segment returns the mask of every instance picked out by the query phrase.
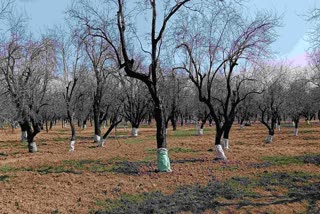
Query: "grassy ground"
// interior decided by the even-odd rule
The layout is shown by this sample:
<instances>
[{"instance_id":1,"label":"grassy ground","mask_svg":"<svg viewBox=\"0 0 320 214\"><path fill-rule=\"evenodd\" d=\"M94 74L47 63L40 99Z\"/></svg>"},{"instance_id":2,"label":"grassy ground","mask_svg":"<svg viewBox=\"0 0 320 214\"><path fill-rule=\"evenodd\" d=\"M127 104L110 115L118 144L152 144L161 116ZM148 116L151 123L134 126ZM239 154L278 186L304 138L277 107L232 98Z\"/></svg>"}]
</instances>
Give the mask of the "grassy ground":
<instances>
[{"instance_id":1,"label":"grassy ground","mask_svg":"<svg viewBox=\"0 0 320 214\"><path fill-rule=\"evenodd\" d=\"M281 133L277 131L272 144L265 144L264 140L268 131L258 123L240 130L238 124L233 127L230 139L230 150L226 151L227 161L214 161L215 155L213 151L214 127L206 127L203 136L196 136L197 131L195 126L178 127L177 131L168 130L168 145L173 173L156 173L156 158L155 130L153 126L140 128L138 137L130 137L130 129L119 129L111 134L104 148L94 147L91 126L86 130L78 130L75 152L68 152L69 129L56 126L48 133L42 132L35 138L40 152L33 154L28 153L26 144L18 141L20 134L17 129L14 133L10 131L0 132L0 213L320 213L320 126L316 121L309 125L302 125L299 131L300 137L293 136L293 127L288 124L282 127Z\"/></svg>"}]
</instances>

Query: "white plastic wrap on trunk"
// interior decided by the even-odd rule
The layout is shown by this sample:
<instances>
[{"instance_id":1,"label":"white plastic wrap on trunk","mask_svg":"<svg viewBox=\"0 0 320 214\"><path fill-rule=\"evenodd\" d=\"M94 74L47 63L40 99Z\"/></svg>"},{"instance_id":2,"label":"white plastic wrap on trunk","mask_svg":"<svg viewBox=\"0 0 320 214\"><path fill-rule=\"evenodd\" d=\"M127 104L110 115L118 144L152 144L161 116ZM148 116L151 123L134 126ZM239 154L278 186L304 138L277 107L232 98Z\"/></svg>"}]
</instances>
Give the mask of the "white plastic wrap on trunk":
<instances>
[{"instance_id":1,"label":"white plastic wrap on trunk","mask_svg":"<svg viewBox=\"0 0 320 214\"><path fill-rule=\"evenodd\" d=\"M295 126L295 122L292 122L293 128Z\"/></svg>"},{"instance_id":2,"label":"white plastic wrap on trunk","mask_svg":"<svg viewBox=\"0 0 320 214\"><path fill-rule=\"evenodd\" d=\"M294 131L294 136L298 136L298 128L295 128Z\"/></svg>"},{"instance_id":3,"label":"white plastic wrap on trunk","mask_svg":"<svg viewBox=\"0 0 320 214\"><path fill-rule=\"evenodd\" d=\"M137 137L138 135L138 129L136 128L132 128L132 133L131 131L132 136Z\"/></svg>"},{"instance_id":4,"label":"white plastic wrap on trunk","mask_svg":"<svg viewBox=\"0 0 320 214\"><path fill-rule=\"evenodd\" d=\"M87 125L83 125L83 129L86 129L87 127Z\"/></svg>"},{"instance_id":5,"label":"white plastic wrap on trunk","mask_svg":"<svg viewBox=\"0 0 320 214\"><path fill-rule=\"evenodd\" d=\"M275 126L276 124L276 129L278 129L278 124L276 122Z\"/></svg>"},{"instance_id":6,"label":"white plastic wrap on trunk","mask_svg":"<svg viewBox=\"0 0 320 214\"><path fill-rule=\"evenodd\" d=\"M21 142L27 141L27 131L22 131L21 134Z\"/></svg>"},{"instance_id":7,"label":"white plastic wrap on trunk","mask_svg":"<svg viewBox=\"0 0 320 214\"><path fill-rule=\"evenodd\" d=\"M70 141L70 146L69 151L71 152L75 150L75 141Z\"/></svg>"},{"instance_id":8,"label":"white plastic wrap on trunk","mask_svg":"<svg viewBox=\"0 0 320 214\"><path fill-rule=\"evenodd\" d=\"M224 153L223 149L221 145L215 145L216 153L218 159L227 160L227 159Z\"/></svg>"},{"instance_id":9,"label":"white plastic wrap on trunk","mask_svg":"<svg viewBox=\"0 0 320 214\"><path fill-rule=\"evenodd\" d=\"M227 149L228 151L229 147L229 139L223 139L223 145L224 149Z\"/></svg>"},{"instance_id":10,"label":"white plastic wrap on trunk","mask_svg":"<svg viewBox=\"0 0 320 214\"><path fill-rule=\"evenodd\" d=\"M95 135L94 138L94 142L100 142L100 136L99 135Z\"/></svg>"},{"instance_id":11,"label":"white plastic wrap on trunk","mask_svg":"<svg viewBox=\"0 0 320 214\"><path fill-rule=\"evenodd\" d=\"M33 152L37 152L38 150L37 151L37 146L35 142L32 142L29 146L29 151L33 153Z\"/></svg>"},{"instance_id":12,"label":"white plastic wrap on trunk","mask_svg":"<svg viewBox=\"0 0 320 214\"><path fill-rule=\"evenodd\" d=\"M281 127L282 126L278 125L278 131L281 131Z\"/></svg>"},{"instance_id":13,"label":"white plastic wrap on trunk","mask_svg":"<svg viewBox=\"0 0 320 214\"><path fill-rule=\"evenodd\" d=\"M310 125L310 120L307 120L307 124Z\"/></svg>"},{"instance_id":14,"label":"white plastic wrap on trunk","mask_svg":"<svg viewBox=\"0 0 320 214\"><path fill-rule=\"evenodd\" d=\"M198 130L198 134L199 136L203 135L203 128L202 130L199 126Z\"/></svg>"},{"instance_id":15,"label":"white plastic wrap on trunk","mask_svg":"<svg viewBox=\"0 0 320 214\"><path fill-rule=\"evenodd\" d=\"M266 143L272 143L273 140L273 136L272 135L268 135L268 137L266 139Z\"/></svg>"},{"instance_id":16,"label":"white plastic wrap on trunk","mask_svg":"<svg viewBox=\"0 0 320 214\"><path fill-rule=\"evenodd\" d=\"M101 138L99 145L100 147L104 147L105 145L105 139Z\"/></svg>"}]
</instances>

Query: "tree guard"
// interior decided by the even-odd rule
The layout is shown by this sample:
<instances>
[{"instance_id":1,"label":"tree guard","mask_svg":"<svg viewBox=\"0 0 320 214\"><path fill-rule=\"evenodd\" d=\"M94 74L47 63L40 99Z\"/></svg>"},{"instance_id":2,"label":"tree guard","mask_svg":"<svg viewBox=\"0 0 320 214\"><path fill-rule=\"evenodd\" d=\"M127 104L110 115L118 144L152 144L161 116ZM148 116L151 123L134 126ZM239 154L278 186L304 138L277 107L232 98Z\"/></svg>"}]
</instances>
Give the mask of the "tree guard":
<instances>
[{"instance_id":1,"label":"tree guard","mask_svg":"<svg viewBox=\"0 0 320 214\"><path fill-rule=\"evenodd\" d=\"M228 151L229 147L229 139L223 139L223 145L224 149L227 149Z\"/></svg>"},{"instance_id":2,"label":"tree guard","mask_svg":"<svg viewBox=\"0 0 320 214\"><path fill-rule=\"evenodd\" d=\"M266 139L266 143L272 143L273 139L273 135L268 135L268 137Z\"/></svg>"},{"instance_id":3,"label":"tree guard","mask_svg":"<svg viewBox=\"0 0 320 214\"><path fill-rule=\"evenodd\" d=\"M32 142L28 144L28 148L30 153L34 153L38 151L37 148L37 146L35 142Z\"/></svg>"},{"instance_id":4,"label":"tree guard","mask_svg":"<svg viewBox=\"0 0 320 214\"><path fill-rule=\"evenodd\" d=\"M168 154L168 150L165 148L159 148L157 151L158 170L161 172L170 172L172 171L170 166L170 162Z\"/></svg>"},{"instance_id":5,"label":"tree guard","mask_svg":"<svg viewBox=\"0 0 320 214\"><path fill-rule=\"evenodd\" d=\"M100 142L100 136L99 135L95 135L94 138L94 142Z\"/></svg>"},{"instance_id":6,"label":"tree guard","mask_svg":"<svg viewBox=\"0 0 320 214\"><path fill-rule=\"evenodd\" d=\"M139 132L138 128L132 128L132 131L131 132L132 136L137 137L138 135L138 130Z\"/></svg>"},{"instance_id":7,"label":"tree guard","mask_svg":"<svg viewBox=\"0 0 320 214\"><path fill-rule=\"evenodd\" d=\"M75 141L70 141L70 145L69 150L71 152L75 150Z\"/></svg>"},{"instance_id":8,"label":"tree guard","mask_svg":"<svg viewBox=\"0 0 320 214\"><path fill-rule=\"evenodd\" d=\"M99 147L104 147L105 145L105 139L103 138L101 138L99 145Z\"/></svg>"},{"instance_id":9,"label":"tree guard","mask_svg":"<svg viewBox=\"0 0 320 214\"><path fill-rule=\"evenodd\" d=\"M23 142L27 141L27 131L21 131L21 142Z\"/></svg>"},{"instance_id":10,"label":"tree guard","mask_svg":"<svg viewBox=\"0 0 320 214\"><path fill-rule=\"evenodd\" d=\"M215 145L216 153L218 159L227 160L226 156L225 155L223 150L222 145L218 144L220 145Z\"/></svg>"}]
</instances>

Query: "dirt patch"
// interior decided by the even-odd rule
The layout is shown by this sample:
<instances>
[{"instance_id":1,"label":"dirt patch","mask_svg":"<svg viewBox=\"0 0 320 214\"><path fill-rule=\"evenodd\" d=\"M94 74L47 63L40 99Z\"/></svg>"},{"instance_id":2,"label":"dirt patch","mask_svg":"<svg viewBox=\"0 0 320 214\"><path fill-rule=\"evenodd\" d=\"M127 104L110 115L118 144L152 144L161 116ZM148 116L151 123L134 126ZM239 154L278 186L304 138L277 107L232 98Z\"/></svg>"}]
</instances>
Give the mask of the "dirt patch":
<instances>
[{"instance_id":1,"label":"dirt patch","mask_svg":"<svg viewBox=\"0 0 320 214\"><path fill-rule=\"evenodd\" d=\"M49 134L42 132L36 138L39 152L35 154L28 153L26 144L19 141L20 132L0 134L0 186L1 192L0 213L96 213L147 212L164 213L177 212L210 213L214 212L223 213L317 213L319 209L319 182L320 126L315 122L311 126L301 125L299 137L293 136L293 128L288 126L276 133L273 144L263 143L268 131L258 123L240 130L235 124L230 137L230 149L226 151L228 160L224 162L214 160L215 156L213 147L214 137L214 127L206 128L203 136L196 136L196 126L178 127L178 132L168 131L168 146L173 173L157 173L155 131L154 126L139 129L139 137L130 138L130 129L120 133L129 137L117 137L107 139L104 149L93 145L93 127L84 130L78 129L78 137L75 151L70 153L68 149L69 143L69 129L56 126ZM117 132L111 134L117 136Z\"/></svg>"}]
</instances>

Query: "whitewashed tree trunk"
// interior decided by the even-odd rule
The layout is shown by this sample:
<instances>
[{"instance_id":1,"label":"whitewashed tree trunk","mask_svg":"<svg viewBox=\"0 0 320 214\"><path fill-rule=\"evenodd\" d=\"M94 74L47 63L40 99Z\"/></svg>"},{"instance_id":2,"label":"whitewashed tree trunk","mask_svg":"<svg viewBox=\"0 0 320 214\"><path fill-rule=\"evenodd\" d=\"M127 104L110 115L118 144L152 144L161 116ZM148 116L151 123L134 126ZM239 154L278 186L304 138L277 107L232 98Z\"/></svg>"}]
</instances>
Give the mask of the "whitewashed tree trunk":
<instances>
[{"instance_id":1,"label":"whitewashed tree trunk","mask_svg":"<svg viewBox=\"0 0 320 214\"><path fill-rule=\"evenodd\" d=\"M229 148L229 139L223 139L223 148L228 150Z\"/></svg>"},{"instance_id":2,"label":"whitewashed tree trunk","mask_svg":"<svg viewBox=\"0 0 320 214\"><path fill-rule=\"evenodd\" d=\"M29 151L29 152L34 153L38 151L37 146L35 142L33 142L28 145Z\"/></svg>"},{"instance_id":3,"label":"whitewashed tree trunk","mask_svg":"<svg viewBox=\"0 0 320 214\"><path fill-rule=\"evenodd\" d=\"M298 136L298 128L295 128L294 131L294 136Z\"/></svg>"},{"instance_id":4,"label":"whitewashed tree trunk","mask_svg":"<svg viewBox=\"0 0 320 214\"><path fill-rule=\"evenodd\" d=\"M216 155L218 159L227 160L227 159L224 153L223 149L221 145L215 145L216 153Z\"/></svg>"},{"instance_id":5,"label":"whitewashed tree trunk","mask_svg":"<svg viewBox=\"0 0 320 214\"><path fill-rule=\"evenodd\" d=\"M70 141L70 144L69 151L72 152L75 150L75 141Z\"/></svg>"},{"instance_id":6,"label":"whitewashed tree trunk","mask_svg":"<svg viewBox=\"0 0 320 214\"><path fill-rule=\"evenodd\" d=\"M105 145L105 140L106 139L102 138L101 139L98 146L100 147L104 147Z\"/></svg>"},{"instance_id":7,"label":"whitewashed tree trunk","mask_svg":"<svg viewBox=\"0 0 320 214\"><path fill-rule=\"evenodd\" d=\"M272 143L273 140L273 136L272 135L268 135L268 137L266 139L266 143Z\"/></svg>"},{"instance_id":8,"label":"whitewashed tree trunk","mask_svg":"<svg viewBox=\"0 0 320 214\"><path fill-rule=\"evenodd\" d=\"M21 131L21 142L23 142L27 141L27 131Z\"/></svg>"},{"instance_id":9,"label":"whitewashed tree trunk","mask_svg":"<svg viewBox=\"0 0 320 214\"><path fill-rule=\"evenodd\" d=\"M278 130L280 133L281 129L281 126L279 124L278 126Z\"/></svg>"},{"instance_id":10,"label":"whitewashed tree trunk","mask_svg":"<svg viewBox=\"0 0 320 214\"><path fill-rule=\"evenodd\" d=\"M310 120L307 120L307 124L310 125Z\"/></svg>"},{"instance_id":11,"label":"whitewashed tree trunk","mask_svg":"<svg viewBox=\"0 0 320 214\"><path fill-rule=\"evenodd\" d=\"M87 129L87 125L85 125L87 124L83 125L83 129Z\"/></svg>"},{"instance_id":12,"label":"whitewashed tree trunk","mask_svg":"<svg viewBox=\"0 0 320 214\"><path fill-rule=\"evenodd\" d=\"M100 142L100 136L99 135L95 135L94 137L94 141L95 143Z\"/></svg>"},{"instance_id":13,"label":"whitewashed tree trunk","mask_svg":"<svg viewBox=\"0 0 320 214\"><path fill-rule=\"evenodd\" d=\"M241 124L240 127L240 129L243 129L244 128L244 124Z\"/></svg>"},{"instance_id":14,"label":"whitewashed tree trunk","mask_svg":"<svg viewBox=\"0 0 320 214\"><path fill-rule=\"evenodd\" d=\"M292 122L292 126L295 127L295 122Z\"/></svg>"},{"instance_id":15,"label":"whitewashed tree trunk","mask_svg":"<svg viewBox=\"0 0 320 214\"><path fill-rule=\"evenodd\" d=\"M166 127L165 132L166 136L168 133L168 129Z\"/></svg>"},{"instance_id":16,"label":"whitewashed tree trunk","mask_svg":"<svg viewBox=\"0 0 320 214\"><path fill-rule=\"evenodd\" d=\"M203 135L203 128L202 130L199 126L198 129L198 135L201 136Z\"/></svg>"},{"instance_id":17,"label":"whitewashed tree trunk","mask_svg":"<svg viewBox=\"0 0 320 214\"><path fill-rule=\"evenodd\" d=\"M132 128L131 133L131 134L133 137L137 137L138 135L138 128Z\"/></svg>"}]
</instances>

